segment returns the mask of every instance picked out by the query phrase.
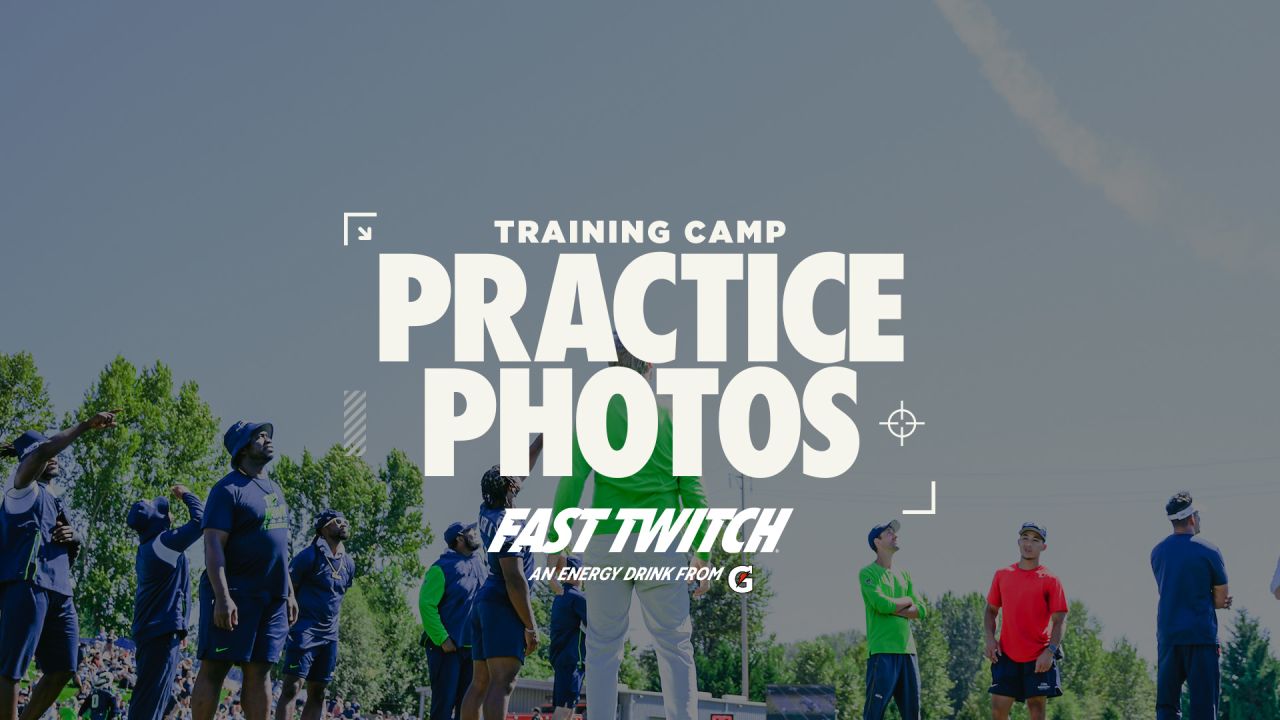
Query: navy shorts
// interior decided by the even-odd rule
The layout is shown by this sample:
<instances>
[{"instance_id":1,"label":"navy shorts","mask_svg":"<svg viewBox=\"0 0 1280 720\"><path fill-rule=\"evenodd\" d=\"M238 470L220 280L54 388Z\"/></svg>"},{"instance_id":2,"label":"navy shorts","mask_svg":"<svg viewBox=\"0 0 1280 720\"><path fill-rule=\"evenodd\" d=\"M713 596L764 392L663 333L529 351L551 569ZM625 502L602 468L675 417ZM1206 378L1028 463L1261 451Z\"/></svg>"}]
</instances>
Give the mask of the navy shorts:
<instances>
[{"instance_id":1,"label":"navy shorts","mask_svg":"<svg viewBox=\"0 0 1280 720\"><path fill-rule=\"evenodd\" d=\"M1028 698L1039 697L1057 697L1062 695L1059 670L1056 660L1048 672L1035 673L1035 661L1015 662L1002 653L996 663L991 666L992 683L989 689L989 694L1011 697L1018 701L1024 701Z\"/></svg>"},{"instance_id":2,"label":"navy shorts","mask_svg":"<svg viewBox=\"0 0 1280 720\"><path fill-rule=\"evenodd\" d=\"M214 603L214 592L203 582L200 588L200 612L197 658L204 660L216 660L236 663L253 662L276 663L280 658L286 642L289 628L286 598L266 598L256 594L238 593L235 589L231 589L231 599L237 605L238 625L232 630L224 630L213 625Z\"/></svg>"},{"instance_id":3,"label":"navy shorts","mask_svg":"<svg viewBox=\"0 0 1280 720\"><path fill-rule=\"evenodd\" d=\"M554 676L552 702L555 707L562 707L572 709L576 708L581 694L581 688L583 677L583 666L579 663L561 663L554 666Z\"/></svg>"},{"instance_id":4,"label":"navy shorts","mask_svg":"<svg viewBox=\"0 0 1280 720\"><path fill-rule=\"evenodd\" d=\"M525 626L508 600L504 597L496 600L481 600L474 605L473 616L472 656L474 661L502 657L516 657L522 664L525 659Z\"/></svg>"},{"instance_id":5,"label":"navy shorts","mask_svg":"<svg viewBox=\"0 0 1280 720\"><path fill-rule=\"evenodd\" d=\"M283 670L284 674L303 678L310 682L328 683L332 681L338 657L338 641L334 639L308 648L303 648L291 641L287 645Z\"/></svg>"},{"instance_id":6,"label":"navy shorts","mask_svg":"<svg viewBox=\"0 0 1280 720\"><path fill-rule=\"evenodd\" d=\"M71 597L35 586L30 581L14 581L1 586L3 594L0 600L0 676L17 681L25 676L33 657L42 673L73 672L78 668L78 650L79 630L77 614Z\"/></svg>"}]
</instances>

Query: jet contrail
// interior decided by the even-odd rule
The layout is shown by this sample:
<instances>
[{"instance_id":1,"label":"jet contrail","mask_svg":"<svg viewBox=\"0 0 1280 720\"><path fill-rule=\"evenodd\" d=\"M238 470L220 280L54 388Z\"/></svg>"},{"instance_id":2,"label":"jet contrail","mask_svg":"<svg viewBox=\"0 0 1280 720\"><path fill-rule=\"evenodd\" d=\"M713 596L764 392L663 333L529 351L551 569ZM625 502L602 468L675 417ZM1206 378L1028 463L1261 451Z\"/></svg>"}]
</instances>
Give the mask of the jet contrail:
<instances>
[{"instance_id":1,"label":"jet contrail","mask_svg":"<svg viewBox=\"0 0 1280 720\"><path fill-rule=\"evenodd\" d=\"M1085 184L1099 188L1107 199L1138 224L1164 230L1183 238L1199 253L1237 269L1251 267L1261 261L1273 271L1280 271L1280 249L1260 246L1252 240L1252 233L1216 227L1172 198L1169 183L1157 172L1142 165L1123 149L1107 145L1065 111L1046 79L1007 40L1007 34L981 0L934 0L963 44L980 60L982 72L1011 110L1034 130L1040 141L1056 159Z\"/></svg>"}]
</instances>

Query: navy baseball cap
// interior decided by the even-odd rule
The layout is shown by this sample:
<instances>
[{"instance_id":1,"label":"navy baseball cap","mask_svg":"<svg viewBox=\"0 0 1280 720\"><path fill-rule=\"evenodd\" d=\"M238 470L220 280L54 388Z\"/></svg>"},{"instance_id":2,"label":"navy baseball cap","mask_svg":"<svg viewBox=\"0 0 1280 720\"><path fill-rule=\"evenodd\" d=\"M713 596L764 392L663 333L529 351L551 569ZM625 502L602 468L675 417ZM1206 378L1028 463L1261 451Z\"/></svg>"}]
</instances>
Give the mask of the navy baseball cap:
<instances>
[{"instance_id":1,"label":"navy baseball cap","mask_svg":"<svg viewBox=\"0 0 1280 720\"><path fill-rule=\"evenodd\" d=\"M330 508L326 508L316 515L313 523L315 532L319 534L322 528L334 520L345 517L342 512Z\"/></svg>"},{"instance_id":2,"label":"navy baseball cap","mask_svg":"<svg viewBox=\"0 0 1280 720\"><path fill-rule=\"evenodd\" d=\"M1035 532L1039 535L1042 541L1047 541L1047 532L1044 526L1034 522L1024 522L1021 527L1019 533L1019 537L1028 530Z\"/></svg>"},{"instance_id":3,"label":"navy baseball cap","mask_svg":"<svg viewBox=\"0 0 1280 720\"><path fill-rule=\"evenodd\" d=\"M18 462L20 463L41 445L48 441L47 437L41 433L34 430L27 430L12 443L14 451L17 453Z\"/></svg>"},{"instance_id":4,"label":"navy baseball cap","mask_svg":"<svg viewBox=\"0 0 1280 720\"><path fill-rule=\"evenodd\" d=\"M455 521L448 526L443 535L446 545L452 548L458 536L463 534L475 527L475 524L466 524L459 521Z\"/></svg>"},{"instance_id":5,"label":"navy baseball cap","mask_svg":"<svg viewBox=\"0 0 1280 720\"><path fill-rule=\"evenodd\" d=\"M153 500L140 500L134 503L127 514L126 522L127 526L136 531L141 539L147 539L169 528L170 522L169 513L170 507L168 499L163 497L158 497Z\"/></svg>"},{"instance_id":6,"label":"navy baseball cap","mask_svg":"<svg viewBox=\"0 0 1280 720\"><path fill-rule=\"evenodd\" d=\"M573 555L569 555L566 559L565 568L582 568L582 560L577 556Z\"/></svg>"},{"instance_id":7,"label":"navy baseball cap","mask_svg":"<svg viewBox=\"0 0 1280 720\"><path fill-rule=\"evenodd\" d=\"M238 453L250 444L259 431L265 429L269 437L273 437L273 424L269 422L254 423L239 421L228 428L224 436L224 446L230 454L233 464Z\"/></svg>"},{"instance_id":8,"label":"navy baseball cap","mask_svg":"<svg viewBox=\"0 0 1280 720\"><path fill-rule=\"evenodd\" d=\"M877 525L873 527L868 535L868 543L873 552L876 548L874 542L886 529L892 529L896 534L900 528L900 522L896 519L883 524Z\"/></svg>"}]
</instances>

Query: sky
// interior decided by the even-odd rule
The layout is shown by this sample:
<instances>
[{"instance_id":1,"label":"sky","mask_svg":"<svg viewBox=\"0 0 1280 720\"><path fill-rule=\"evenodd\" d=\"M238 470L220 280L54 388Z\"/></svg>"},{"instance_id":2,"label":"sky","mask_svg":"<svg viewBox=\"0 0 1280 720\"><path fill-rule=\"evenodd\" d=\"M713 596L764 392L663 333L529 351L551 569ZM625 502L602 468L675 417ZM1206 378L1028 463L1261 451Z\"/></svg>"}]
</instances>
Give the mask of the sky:
<instances>
[{"instance_id":1,"label":"sky","mask_svg":"<svg viewBox=\"0 0 1280 720\"><path fill-rule=\"evenodd\" d=\"M1025 519L1048 526L1045 563L1100 619L1109 638L1125 635L1153 660L1156 597L1148 552L1169 531L1162 505L1175 490L1190 489L1203 509L1205 537L1223 548L1235 601L1280 632L1280 604L1267 591L1277 555L1280 325L1280 208L1275 201L1280 96L1266 90L1280 53L1271 36L1280 8L1260 1L1223 8L1190 2L1131 4L918 3L762 3L538 4L314 3L299 11L237 2L216 7L25 6L1 23L0 208L6 227L0 297L10 322L0 352L32 351L60 413L70 409L112 356L169 363L178 379L194 379L224 426L241 417L274 421L278 449L292 456L341 441L343 390L368 392L368 458L399 448L422 460L422 368L453 366L450 322L414 333L408 364L377 362L377 253L504 253L519 260L530 291L516 327L533 344L559 248L498 245L493 219L783 219L789 232L773 249L784 271L815 251L903 253L902 321L885 325L906 338L903 364L856 364L861 455L849 474L828 480L805 477L799 467L748 482L749 504L796 508L778 553L760 560L775 580L768 630L787 641L864 626L855 573L873 559L864 542L868 527L928 503L929 481L937 481L937 515L904 517L898 562L927 594L986 590L995 569L1016 561L1015 532ZM476 512L478 476L496 460L496 432L458 449L458 478L425 478L426 518L436 530ZM679 362L692 363L692 291L681 287L647 303L654 326L683 329ZM738 491L709 428L704 483L713 505L737 505ZM927 423L902 446L877 424L902 402ZM377 211L373 241L341 245L342 212ZM645 246L598 248L606 288ZM744 288L730 289L730 347L745 344ZM799 387L818 367L785 350L776 365ZM534 475L520 503L550 507L555 481ZM836 293L818 296L820 322L838 325L842 306ZM568 361L580 381L593 367L578 353ZM722 378L747 367L731 358ZM494 362L473 367L496 378Z\"/></svg>"}]
</instances>

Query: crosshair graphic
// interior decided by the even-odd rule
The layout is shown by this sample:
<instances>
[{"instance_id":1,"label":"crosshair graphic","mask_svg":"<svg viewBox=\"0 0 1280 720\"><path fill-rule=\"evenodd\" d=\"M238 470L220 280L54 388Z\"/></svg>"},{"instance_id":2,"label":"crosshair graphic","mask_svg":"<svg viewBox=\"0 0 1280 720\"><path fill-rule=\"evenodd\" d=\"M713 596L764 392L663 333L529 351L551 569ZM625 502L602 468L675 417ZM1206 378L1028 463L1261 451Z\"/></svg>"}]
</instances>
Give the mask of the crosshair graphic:
<instances>
[{"instance_id":1,"label":"crosshair graphic","mask_svg":"<svg viewBox=\"0 0 1280 720\"><path fill-rule=\"evenodd\" d=\"M900 407L889 415L888 419L878 424L887 427L890 433L900 441L900 447L905 445L905 439L913 434L918 426L927 424L923 421L918 421L914 413L906 409L904 401L900 401Z\"/></svg>"}]
</instances>

